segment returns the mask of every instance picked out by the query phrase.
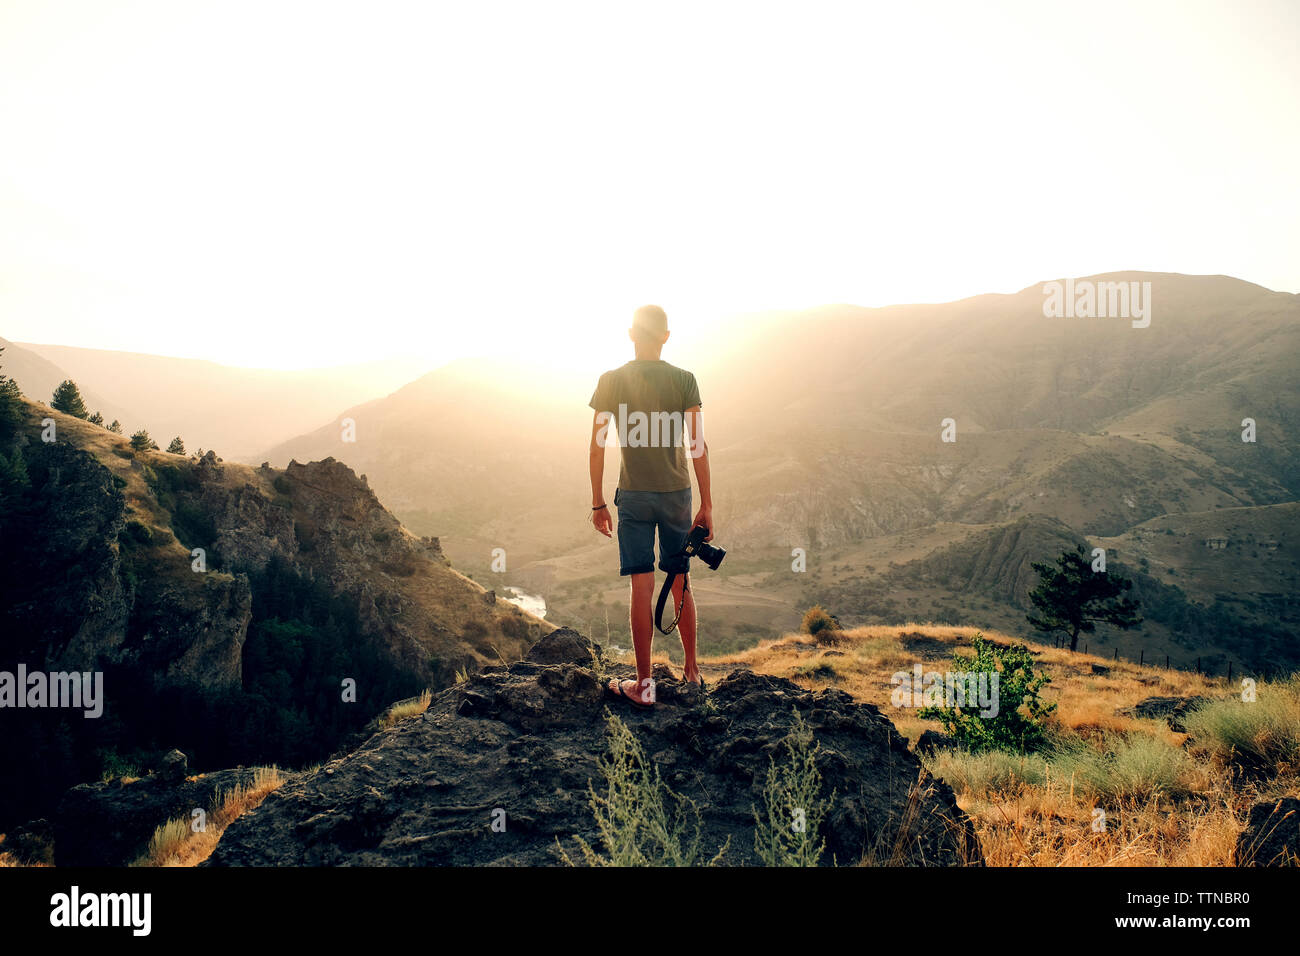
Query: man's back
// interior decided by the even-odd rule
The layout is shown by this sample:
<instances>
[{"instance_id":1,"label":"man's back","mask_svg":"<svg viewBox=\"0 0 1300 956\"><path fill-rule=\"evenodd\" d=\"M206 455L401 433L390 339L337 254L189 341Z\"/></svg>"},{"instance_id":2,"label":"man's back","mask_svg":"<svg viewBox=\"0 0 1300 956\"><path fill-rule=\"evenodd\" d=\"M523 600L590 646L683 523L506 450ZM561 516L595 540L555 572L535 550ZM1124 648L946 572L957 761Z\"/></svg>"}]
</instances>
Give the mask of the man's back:
<instances>
[{"instance_id":1,"label":"man's back","mask_svg":"<svg viewBox=\"0 0 1300 956\"><path fill-rule=\"evenodd\" d=\"M613 418L606 435L615 436L622 448L619 488L624 490L668 492L691 488L684 434L684 414L687 409L701 405L698 387L693 374L660 359L636 359L601 375L590 405L596 412L608 412Z\"/></svg>"}]
</instances>

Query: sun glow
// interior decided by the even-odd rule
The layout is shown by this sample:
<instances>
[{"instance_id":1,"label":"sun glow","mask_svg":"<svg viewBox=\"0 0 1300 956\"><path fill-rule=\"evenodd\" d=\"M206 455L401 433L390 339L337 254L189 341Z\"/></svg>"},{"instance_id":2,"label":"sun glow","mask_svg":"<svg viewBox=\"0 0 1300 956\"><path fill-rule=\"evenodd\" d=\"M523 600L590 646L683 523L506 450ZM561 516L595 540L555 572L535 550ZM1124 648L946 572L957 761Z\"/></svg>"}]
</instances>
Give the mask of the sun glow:
<instances>
[{"instance_id":1,"label":"sun glow","mask_svg":"<svg viewBox=\"0 0 1300 956\"><path fill-rule=\"evenodd\" d=\"M304 367L401 356L434 366L463 355L506 355L573 369L607 367L628 357L624 331L635 306L651 301L666 307L676 335L668 354L726 314L842 302L876 305L1015 290L1044 278L1126 269L1229 273L1279 289L1300 290L1299 125L1289 121L1300 93L1295 5L1060 5L726 4L522 4L10 2L0 8L0 334L15 339L208 358L240 366Z\"/></svg>"}]
</instances>

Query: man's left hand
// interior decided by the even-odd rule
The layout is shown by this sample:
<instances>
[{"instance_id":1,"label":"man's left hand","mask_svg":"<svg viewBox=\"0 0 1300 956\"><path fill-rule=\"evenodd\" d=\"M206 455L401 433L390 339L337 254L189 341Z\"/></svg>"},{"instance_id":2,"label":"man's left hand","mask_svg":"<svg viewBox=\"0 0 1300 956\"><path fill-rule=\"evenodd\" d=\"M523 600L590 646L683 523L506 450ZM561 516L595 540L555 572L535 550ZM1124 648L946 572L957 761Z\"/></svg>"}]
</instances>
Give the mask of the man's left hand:
<instances>
[{"instance_id":1,"label":"man's left hand","mask_svg":"<svg viewBox=\"0 0 1300 956\"><path fill-rule=\"evenodd\" d=\"M714 528L711 508L705 507L701 507L697 513L693 522L692 527L702 526L707 528L709 532L704 541L711 541L714 535Z\"/></svg>"}]
</instances>

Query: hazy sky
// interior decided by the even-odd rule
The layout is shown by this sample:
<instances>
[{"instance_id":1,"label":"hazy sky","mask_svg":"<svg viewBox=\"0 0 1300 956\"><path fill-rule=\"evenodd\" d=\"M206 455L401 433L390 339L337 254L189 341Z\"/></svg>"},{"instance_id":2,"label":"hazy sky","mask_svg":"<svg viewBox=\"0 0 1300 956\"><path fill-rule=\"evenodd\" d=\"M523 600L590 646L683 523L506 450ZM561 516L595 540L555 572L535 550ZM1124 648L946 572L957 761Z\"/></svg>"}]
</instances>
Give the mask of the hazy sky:
<instances>
[{"instance_id":1,"label":"hazy sky","mask_svg":"<svg viewBox=\"0 0 1300 956\"><path fill-rule=\"evenodd\" d=\"M879 305L1015 290L1045 278L1126 269L1232 274L1278 290L1300 291L1300 5L1293 2L1047 3L557 3L0 0L0 337L201 357L233 364L299 367L402 355L438 363L465 354L509 352L565 365L621 362L631 309L647 300L664 305L681 341L726 314L838 302Z\"/></svg>"}]
</instances>

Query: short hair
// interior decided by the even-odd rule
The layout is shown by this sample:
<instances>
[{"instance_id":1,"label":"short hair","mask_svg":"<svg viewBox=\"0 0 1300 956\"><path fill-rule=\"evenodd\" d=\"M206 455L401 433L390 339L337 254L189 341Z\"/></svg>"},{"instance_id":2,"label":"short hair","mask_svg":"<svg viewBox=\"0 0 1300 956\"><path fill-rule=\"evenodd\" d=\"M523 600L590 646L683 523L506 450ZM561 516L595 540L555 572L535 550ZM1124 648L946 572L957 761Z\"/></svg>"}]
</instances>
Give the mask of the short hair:
<instances>
[{"instance_id":1,"label":"short hair","mask_svg":"<svg viewBox=\"0 0 1300 956\"><path fill-rule=\"evenodd\" d=\"M667 330L667 319L665 311L659 305L646 305L637 309L634 314L633 327L633 333L638 339L646 342L655 343L659 342Z\"/></svg>"}]
</instances>

